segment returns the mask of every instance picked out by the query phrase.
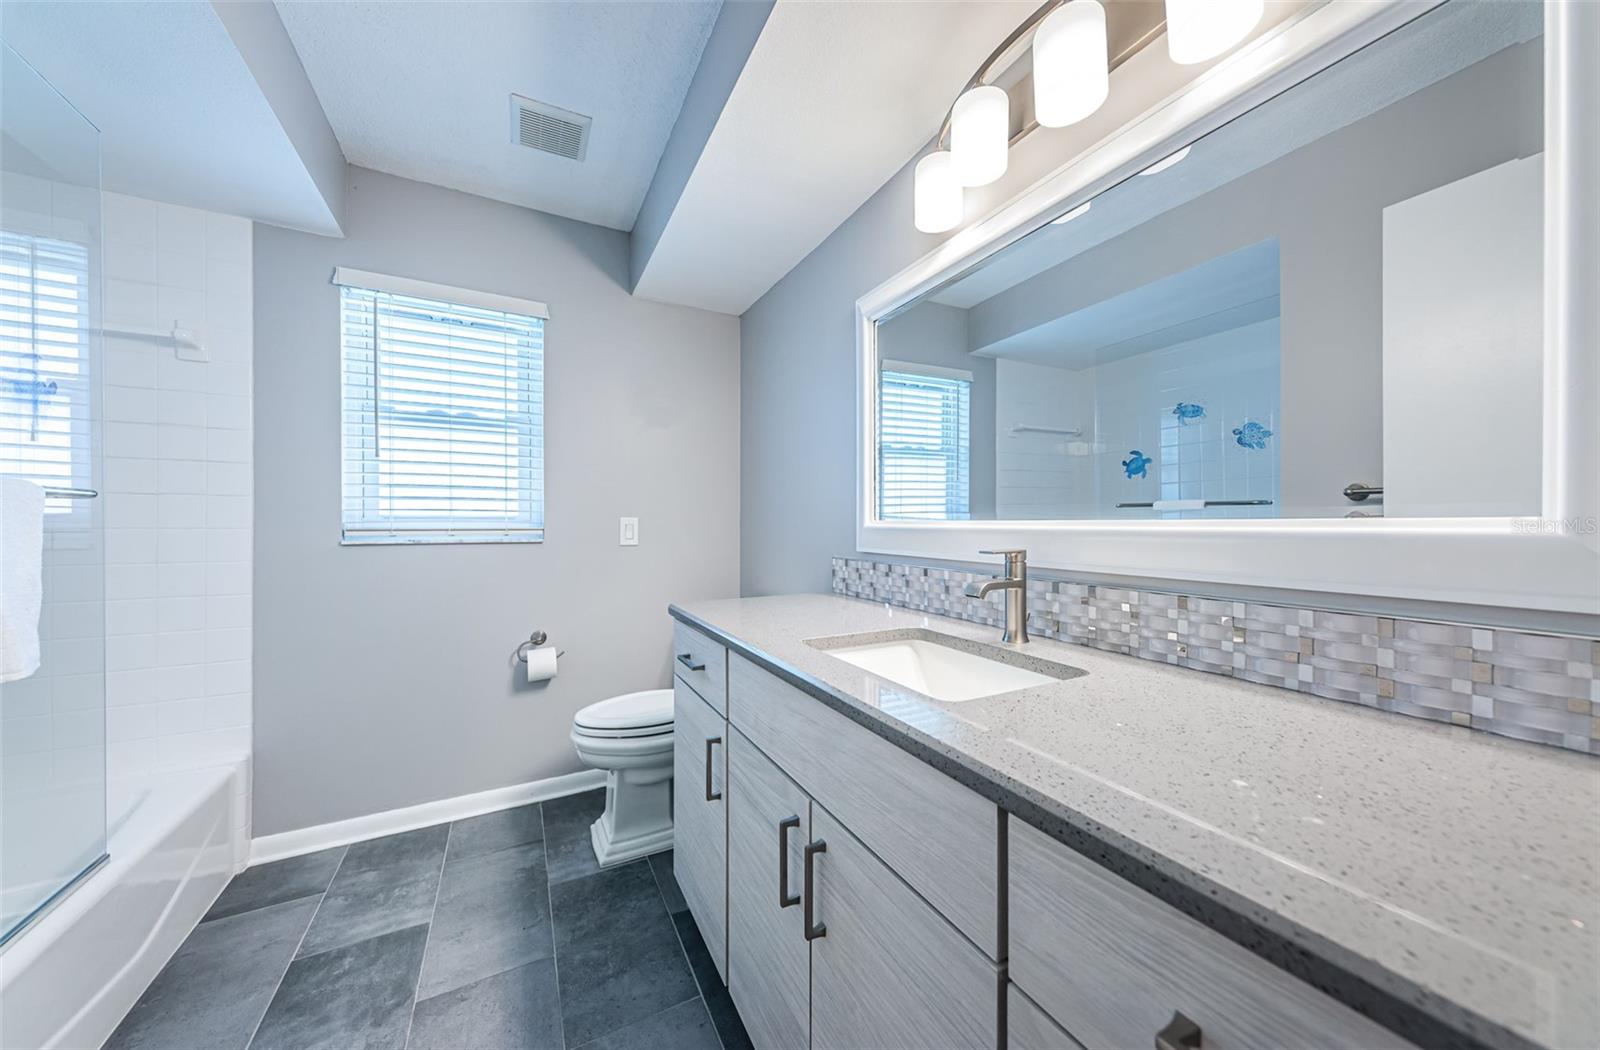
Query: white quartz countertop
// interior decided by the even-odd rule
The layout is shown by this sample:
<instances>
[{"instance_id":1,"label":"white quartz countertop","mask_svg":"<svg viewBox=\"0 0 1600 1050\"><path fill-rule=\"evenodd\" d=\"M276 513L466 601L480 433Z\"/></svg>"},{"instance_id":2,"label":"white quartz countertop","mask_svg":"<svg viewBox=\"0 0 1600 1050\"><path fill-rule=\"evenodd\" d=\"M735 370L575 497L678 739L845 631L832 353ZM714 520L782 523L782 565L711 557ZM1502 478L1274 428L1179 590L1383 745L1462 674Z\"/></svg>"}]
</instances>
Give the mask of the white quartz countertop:
<instances>
[{"instance_id":1,"label":"white quartz countertop","mask_svg":"<svg viewBox=\"0 0 1600 1050\"><path fill-rule=\"evenodd\" d=\"M1350 976L1351 989L1314 981L1359 1009L1372 991L1410 1005L1469 1041L1489 1045L1522 1040L1546 1046L1594 1046L1600 1035L1600 759L1050 640L1028 642L1027 655L1079 667L1087 675L961 704L939 702L884 681L807 644L807 639L920 627L1001 648L996 628L826 594L684 602L673 614L720 637L733 648L1064 840L1085 834L1114 845L1162 884L1177 883L1225 912L1212 926L1237 931L1239 918Z\"/></svg>"}]
</instances>

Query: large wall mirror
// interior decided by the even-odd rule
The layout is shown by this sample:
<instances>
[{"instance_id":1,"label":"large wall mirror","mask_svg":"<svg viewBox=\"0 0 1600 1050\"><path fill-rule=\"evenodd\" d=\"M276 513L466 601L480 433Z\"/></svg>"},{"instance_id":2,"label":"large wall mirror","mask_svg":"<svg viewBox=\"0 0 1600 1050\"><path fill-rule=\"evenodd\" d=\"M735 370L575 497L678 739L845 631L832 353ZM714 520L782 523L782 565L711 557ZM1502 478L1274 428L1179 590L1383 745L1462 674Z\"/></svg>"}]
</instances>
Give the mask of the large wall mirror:
<instances>
[{"instance_id":1,"label":"large wall mirror","mask_svg":"<svg viewBox=\"0 0 1600 1050\"><path fill-rule=\"evenodd\" d=\"M1540 3L1448 3L1064 214L879 325L878 507L884 519L1176 519L1535 516L1540 512L1542 423L1543 47Z\"/></svg>"},{"instance_id":2,"label":"large wall mirror","mask_svg":"<svg viewBox=\"0 0 1600 1050\"><path fill-rule=\"evenodd\" d=\"M1595 385L1597 349L1576 298L1551 292L1545 269L1565 275L1592 265L1594 216L1570 188L1595 145L1560 117L1562 91L1593 92L1592 83L1570 84L1582 45L1563 41L1563 8L1532 1L1325 5L1134 124L861 300L861 550L969 559L979 546L1031 545L1048 566L1600 612L1600 563L1593 534L1598 454L1580 386ZM1484 559L1521 559L1499 579ZM1544 532L1549 542L1505 547L1506 540ZM1547 255L1547 230L1572 231Z\"/></svg>"}]
</instances>

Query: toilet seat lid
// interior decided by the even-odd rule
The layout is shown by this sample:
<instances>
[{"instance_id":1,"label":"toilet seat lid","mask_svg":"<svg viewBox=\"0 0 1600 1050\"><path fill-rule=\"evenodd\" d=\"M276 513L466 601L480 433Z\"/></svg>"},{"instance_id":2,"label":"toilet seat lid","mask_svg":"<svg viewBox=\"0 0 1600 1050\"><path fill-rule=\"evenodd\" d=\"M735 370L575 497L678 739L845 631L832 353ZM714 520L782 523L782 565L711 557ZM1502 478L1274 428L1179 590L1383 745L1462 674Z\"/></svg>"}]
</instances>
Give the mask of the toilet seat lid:
<instances>
[{"instance_id":1,"label":"toilet seat lid","mask_svg":"<svg viewBox=\"0 0 1600 1050\"><path fill-rule=\"evenodd\" d=\"M574 724L583 729L610 731L663 727L671 728L674 715L673 691L669 689L657 689L619 695L587 706L574 715Z\"/></svg>"}]
</instances>

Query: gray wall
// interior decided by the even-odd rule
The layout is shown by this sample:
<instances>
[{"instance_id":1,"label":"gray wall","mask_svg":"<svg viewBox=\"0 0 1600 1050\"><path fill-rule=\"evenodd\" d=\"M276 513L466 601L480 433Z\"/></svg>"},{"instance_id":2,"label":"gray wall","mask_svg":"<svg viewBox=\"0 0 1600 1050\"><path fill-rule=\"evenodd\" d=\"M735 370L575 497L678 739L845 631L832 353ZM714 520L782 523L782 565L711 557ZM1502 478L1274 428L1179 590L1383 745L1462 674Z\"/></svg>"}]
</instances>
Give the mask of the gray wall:
<instances>
[{"instance_id":1,"label":"gray wall","mask_svg":"<svg viewBox=\"0 0 1600 1050\"><path fill-rule=\"evenodd\" d=\"M739 557L739 321L724 315L636 300L628 294L628 239L621 233L352 167L342 241L257 225L255 236L255 834L263 835L570 772L580 768L567 737L577 708L609 695L670 684L668 601L736 594ZM551 306L546 342L546 543L340 548L338 295L328 279L336 264L535 299ZM566 651L558 678L542 688L517 683L509 653L537 626ZM617 546L620 515L640 517L640 546Z\"/></svg>"}]
</instances>

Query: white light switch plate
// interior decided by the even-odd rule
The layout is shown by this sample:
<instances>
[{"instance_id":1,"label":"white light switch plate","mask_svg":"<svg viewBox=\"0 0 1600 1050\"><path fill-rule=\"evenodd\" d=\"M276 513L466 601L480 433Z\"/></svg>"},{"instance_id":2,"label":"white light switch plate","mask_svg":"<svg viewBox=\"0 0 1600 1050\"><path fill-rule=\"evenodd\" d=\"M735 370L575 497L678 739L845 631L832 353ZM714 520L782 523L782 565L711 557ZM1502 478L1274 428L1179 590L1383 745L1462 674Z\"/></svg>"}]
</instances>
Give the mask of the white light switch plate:
<instances>
[{"instance_id":1,"label":"white light switch plate","mask_svg":"<svg viewBox=\"0 0 1600 1050\"><path fill-rule=\"evenodd\" d=\"M638 533L638 517L621 517L620 522L620 528L619 545L626 546L635 546L639 544Z\"/></svg>"}]
</instances>

